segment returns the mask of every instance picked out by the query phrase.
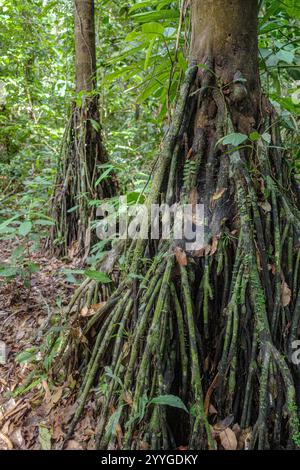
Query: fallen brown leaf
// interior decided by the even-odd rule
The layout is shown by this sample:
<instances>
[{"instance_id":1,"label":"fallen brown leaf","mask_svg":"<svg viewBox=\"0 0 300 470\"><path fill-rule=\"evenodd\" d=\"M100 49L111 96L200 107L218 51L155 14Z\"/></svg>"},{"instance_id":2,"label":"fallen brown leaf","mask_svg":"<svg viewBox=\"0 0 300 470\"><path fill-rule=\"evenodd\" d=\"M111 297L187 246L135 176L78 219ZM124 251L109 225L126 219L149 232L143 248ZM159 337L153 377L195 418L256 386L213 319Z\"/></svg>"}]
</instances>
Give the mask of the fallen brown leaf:
<instances>
[{"instance_id":1,"label":"fallen brown leaf","mask_svg":"<svg viewBox=\"0 0 300 470\"><path fill-rule=\"evenodd\" d=\"M237 448L237 439L235 433L229 428L226 429L220 433L219 437L220 437L221 444L225 450L236 450Z\"/></svg>"},{"instance_id":2,"label":"fallen brown leaf","mask_svg":"<svg viewBox=\"0 0 300 470\"><path fill-rule=\"evenodd\" d=\"M240 435L238 441L238 446L239 450L249 450L249 448L252 436L251 428L246 428L248 429L243 430Z\"/></svg>"},{"instance_id":3,"label":"fallen brown leaf","mask_svg":"<svg viewBox=\"0 0 300 470\"><path fill-rule=\"evenodd\" d=\"M141 441L140 444L140 450L149 450L149 444L147 442L143 441Z\"/></svg>"},{"instance_id":4,"label":"fallen brown leaf","mask_svg":"<svg viewBox=\"0 0 300 470\"><path fill-rule=\"evenodd\" d=\"M234 420L234 416L233 415L229 415L231 416L228 416L224 419L215 424L213 428L215 432L219 433L225 430L231 426Z\"/></svg>"},{"instance_id":5,"label":"fallen brown leaf","mask_svg":"<svg viewBox=\"0 0 300 470\"><path fill-rule=\"evenodd\" d=\"M186 266L188 265L188 261L187 256L184 250L181 248L177 246L174 251L175 251L176 260L180 266Z\"/></svg>"},{"instance_id":6,"label":"fallen brown leaf","mask_svg":"<svg viewBox=\"0 0 300 470\"><path fill-rule=\"evenodd\" d=\"M83 450L83 448L78 442L74 440L70 440L67 445L66 450Z\"/></svg>"},{"instance_id":7,"label":"fallen brown leaf","mask_svg":"<svg viewBox=\"0 0 300 470\"><path fill-rule=\"evenodd\" d=\"M89 308L86 306L82 308L81 312L81 316L84 317L90 317L94 315L102 308L106 305L106 302L102 302L100 303L94 304L89 307L91 308Z\"/></svg>"},{"instance_id":8,"label":"fallen brown leaf","mask_svg":"<svg viewBox=\"0 0 300 470\"><path fill-rule=\"evenodd\" d=\"M214 415L218 414L218 413L215 407L211 404L209 406L209 415Z\"/></svg>"},{"instance_id":9,"label":"fallen brown leaf","mask_svg":"<svg viewBox=\"0 0 300 470\"><path fill-rule=\"evenodd\" d=\"M215 237L214 235L213 240L210 252L210 256L213 256L216 252L218 247L219 239L216 235Z\"/></svg>"},{"instance_id":10,"label":"fallen brown leaf","mask_svg":"<svg viewBox=\"0 0 300 470\"><path fill-rule=\"evenodd\" d=\"M133 403L133 401L132 396L130 392L127 391L124 393L124 397L123 397L126 404L130 405L130 407Z\"/></svg>"},{"instance_id":11,"label":"fallen brown leaf","mask_svg":"<svg viewBox=\"0 0 300 470\"><path fill-rule=\"evenodd\" d=\"M8 450L12 450L13 449L13 445L11 441L4 433L0 432L0 438L5 444L6 445Z\"/></svg>"},{"instance_id":12,"label":"fallen brown leaf","mask_svg":"<svg viewBox=\"0 0 300 470\"><path fill-rule=\"evenodd\" d=\"M291 290L288 285L285 281L282 282L281 291L281 299L282 305L283 307L287 307L290 303L291 299Z\"/></svg>"}]
</instances>

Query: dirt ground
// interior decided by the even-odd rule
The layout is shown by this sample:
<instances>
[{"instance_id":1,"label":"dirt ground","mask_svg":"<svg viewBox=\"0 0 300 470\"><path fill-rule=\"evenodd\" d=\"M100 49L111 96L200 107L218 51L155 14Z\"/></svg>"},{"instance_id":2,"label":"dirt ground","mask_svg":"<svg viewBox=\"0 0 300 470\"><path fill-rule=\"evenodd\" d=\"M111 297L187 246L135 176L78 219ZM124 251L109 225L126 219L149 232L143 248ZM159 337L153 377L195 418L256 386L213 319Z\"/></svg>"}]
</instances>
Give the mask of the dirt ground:
<instances>
[{"instance_id":1,"label":"dirt ground","mask_svg":"<svg viewBox=\"0 0 300 470\"><path fill-rule=\"evenodd\" d=\"M8 284L0 281L0 344L2 351L6 350L6 359L4 364L0 364L0 450L23 449L51 449L59 448L64 438L64 426L68 421L74 409L74 400L70 389L72 389L72 377L68 377L68 382L62 386L56 386L44 379L25 395L17 395L16 391L33 369L33 365L29 363L23 363L19 364L16 360L16 356L23 351L34 346L38 346L43 340L49 319L53 314L63 314L63 307L67 302L75 287L68 283L62 269L78 268L76 259L65 263L55 258L48 258L42 253L35 253L32 260L40 266L40 270L32 276L31 290L26 289L19 278ZM93 440L94 432L92 420L92 404L87 407L87 413L72 441L68 445L69 449L93 448ZM0 241L0 259L2 263L9 260L10 253L16 248L17 242L6 242Z\"/></svg>"}]
</instances>

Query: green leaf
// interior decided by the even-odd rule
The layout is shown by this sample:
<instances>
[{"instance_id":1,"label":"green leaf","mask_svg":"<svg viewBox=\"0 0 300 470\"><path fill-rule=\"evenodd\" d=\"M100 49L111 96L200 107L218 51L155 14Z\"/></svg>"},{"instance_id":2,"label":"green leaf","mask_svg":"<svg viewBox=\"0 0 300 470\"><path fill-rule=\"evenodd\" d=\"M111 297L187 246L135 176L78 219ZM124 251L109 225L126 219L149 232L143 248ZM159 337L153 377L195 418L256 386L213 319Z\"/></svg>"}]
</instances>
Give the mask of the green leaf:
<instances>
[{"instance_id":1,"label":"green leaf","mask_svg":"<svg viewBox=\"0 0 300 470\"><path fill-rule=\"evenodd\" d=\"M279 2L279 4L280 8L293 18L295 17L299 19L300 19L300 11L299 0L283 0Z\"/></svg>"},{"instance_id":2,"label":"green leaf","mask_svg":"<svg viewBox=\"0 0 300 470\"><path fill-rule=\"evenodd\" d=\"M150 7L152 8L157 5L161 4L165 5L171 2L170 1L162 0L144 0L146 1L142 1L134 5L132 5L129 11L129 13L133 13L132 12L146 7Z\"/></svg>"},{"instance_id":3,"label":"green leaf","mask_svg":"<svg viewBox=\"0 0 300 470\"><path fill-rule=\"evenodd\" d=\"M103 284L111 283L112 282L110 278L104 272L93 270L87 270L84 272L87 277L91 279L102 283Z\"/></svg>"},{"instance_id":4,"label":"green leaf","mask_svg":"<svg viewBox=\"0 0 300 470\"><path fill-rule=\"evenodd\" d=\"M231 145L235 147L239 146L241 144L247 140L248 140L248 136L244 134L238 133L232 133L230 134L229 134L220 139L219 140L216 145L217 147L219 144L226 145Z\"/></svg>"},{"instance_id":5,"label":"green leaf","mask_svg":"<svg viewBox=\"0 0 300 470\"><path fill-rule=\"evenodd\" d=\"M123 384L120 378L116 375L115 375L110 367L105 367L105 375L106 375L114 380L123 388Z\"/></svg>"},{"instance_id":6,"label":"green leaf","mask_svg":"<svg viewBox=\"0 0 300 470\"><path fill-rule=\"evenodd\" d=\"M69 213L75 212L79 207L79 205L75 205L77 206L74 206L67 211Z\"/></svg>"},{"instance_id":7,"label":"green leaf","mask_svg":"<svg viewBox=\"0 0 300 470\"><path fill-rule=\"evenodd\" d=\"M42 450L51 450L51 435L49 429L43 426L39 426L39 435L38 437Z\"/></svg>"},{"instance_id":8,"label":"green leaf","mask_svg":"<svg viewBox=\"0 0 300 470\"><path fill-rule=\"evenodd\" d=\"M44 359L43 364L46 370L48 371L51 365L61 346L63 340L62 336L59 336L55 343L50 352ZM52 334L51 337L52 339Z\"/></svg>"},{"instance_id":9,"label":"green leaf","mask_svg":"<svg viewBox=\"0 0 300 470\"><path fill-rule=\"evenodd\" d=\"M145 197L142 193L135 191L131 192L126 194L126 200L128 205L130 205L134 204L138 202L142 204L145 202Z\"/></svg>"},{"instance_id":10,"label":"green leaf","mask_svg":"<svg viewBox=\"0 0 300 470\"><path fill-rule=\"evenodd\" d=\"M137 417L139 419L139 423L144 417L147 406L151 403L149 403L146 393L139 398L138 404L138 408Z\"/></svg>"},{"instance_id":11,"label":"green leaf","mask_svg":"<svg viewBox=\"0 0 300 470\"><path fill-rule=\"evenodd\" d=\"M187 413L189 413L185 405L182 400L178 397L174 395L161 395L151 400L150 404L165 405L181 409L185 411Z\"/></svg>"},{"instance_id":12,"label":"green leaf","mask_svg":"<svg viewBox=\"0 0 300 470\"><path fill-rule=\"evenodd\" d=\"M113 166L109 166L106 170L102 172L102 173L95 183L95 187L97 187L101 182L107 178L108 178L109 174L113 171L114 167Z\"/></svg>"},{"instance_id":13,"label":"green leaf","mask_svg":"<svg viewBox=\"0 0 300 470\"><path fill-rule=\"evenodd\" d=\"M36 263L30 262L27 264L27 268L29 272L29 273L33 274L39 271L40 270L40 266Z\"/></svg>"},{"instance_id":14,"label":"green leaf","mask_svg":"<svg viewBox=\"0 0 300 470\"><path fill-rule=\"evenodd\" d=\"M22 254L23 254L25 250L25 246L21 245L19 245L14 252L13 252L11 257L13 261L15 261L20 258Z\"/></svg>"},{"instance_id":15,"label":"green leaf","mask_svg":"<svg viewBox=\"0 0 300 470\"><path fill-rule=\"evenodd\" d=\"M177 19L179 16L179 10L173 9L172 10L168 10L152 11L142 13L131 15L131 18L140 23L146 23L154 21L162 20Z\"/></svg>"},{"instance_id":16,"label":"green leaf","mask_svg":"<svg viewBox=\"0 0 300 470\"><path fill-rule=\"evenodd\" d=\"M15 267L8 267L6 268L0 268L0 277L10 278L11 277L15 277L17 274L17 268Z\"/></svg>"},{"instance_id":17,"label":"green leaf","mask_svg":"<svg viewBox=\"0 0 300 470\"><path fill-rule=\"evenodd\" d=\"M249 136L250 140L253 142L254 142L258 141L261 137L260 133L256 131L254 132L252 132Z\"/></svg>"},{"instance_id":18,"label":"green leaf","mask_svg":"<svg viewBox=\"0 0 300 470\"><path fill-rule=\"evenodd\" d=\"M94 120L95 119L90 119L90 121L92 125L93 128L98 132L100 132L101 128L100 124L98 124L100 123Z\"/></svg>"},{"instance_id":19,"label":"green leaf","mask_svg":"<svg viewBox=\"0 0 300 470\"><path fill-rule=\"evenodd\" d=\"M16 388L13 393L13 396L16 397L24 394L37 387L42 382L43 378L43 376L40 377L27 386L23 386L25 385Z\"/></svg>"},{"instance_id":20,"label":"green leaf","mask_svg":"<svg viewBox=\"0 0 300 470\"><path fill-rule=\"evenodd\" d=\"M1 231L5 228L11 223L17 219L18 217L17 215L5 221L0 224L0 231Z\"/></svg>"},{"instance_id":21,"label":"green leaf","mask_svg":"<svg viewBox=\"0 0 300 470\"><path fill-rule=\"evenodd\" d=\"M24 237L28 235L32 229L32 223L29 221L24 221L20 226L18 231L20 236Z\"/></svg>"},{"instance_id":22,"label":"green leaf","mask_svg":"<svg viewBox=\"0 0 300 470\"><path fill-rule=\"evenodd\" d=\"M34 221L34 224L42 226L53 226L55 224L54 221L53 221L46 219L38 219Z\"/></svg>"},{"instance_id":23,"label":"green leaf","mask_svg":"<svg viewBox=\"0 0 300 470\"><path fill-rule=\"evenodd\" d=\"M160 23L154 22L149 22L151 23L146 23L142 25L142 31L144 34L157 35L163 35L165 27Z\"/></svg>"},{"instance_id":24,"label":"green leaf","mask_svg":"<svg viewBox=\"0 0 300 470\"><path fill-rule=\"evenodd\" d=\"M156 40L155 38L151 40L148 48L146 54L145 62L144 66L144 70L146 71L149 65L150 60L152 53L152 51Z\"/></svg>"}]
</instances>

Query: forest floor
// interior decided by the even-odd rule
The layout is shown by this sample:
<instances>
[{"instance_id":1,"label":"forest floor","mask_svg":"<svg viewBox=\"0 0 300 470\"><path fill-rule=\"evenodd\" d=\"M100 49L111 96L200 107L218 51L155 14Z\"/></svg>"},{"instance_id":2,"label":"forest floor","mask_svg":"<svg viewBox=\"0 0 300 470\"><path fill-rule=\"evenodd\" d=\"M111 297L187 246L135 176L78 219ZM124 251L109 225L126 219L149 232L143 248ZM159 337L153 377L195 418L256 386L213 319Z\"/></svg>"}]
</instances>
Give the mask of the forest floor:
<instances>
[{"instance_id":1,"label":"forest floor","mask_svg":"<svg viewBox=\"0 0 300 470\"><path fill-rule=\"evenodd\" d=\"M79 261L75 259L65 263L53 257L48 257L43 253L34 253L32 260L40 266L40 270L32 276L30 291L24 287L23 283L19 280L0 285L0 346L5 346L6 352L6 359L4 364L0 364L0 450L23 449L36 449L58 448L64 437L63 429L72 414L74 406L73 394L69 392L64 400L65 389L72 391L75 381L72 376L68 377L68 383L57 387L43 378L39 378L39 384L23 397L16 395L16 390L24 381L32 369L32 364L27 362L19 364L16 360L16 356L23 351L39 345L44 335L44 331L52 312L61 313L75 288L67 282L62 270L77 268ZM86 416L73 440L68 443L68 449L93 448L93 440L94 432L91 413L88 406ZM0 241L0 258L3 262L8 261L10 255L17 246L17 242L7 242ZM59 401L60 405L56 406Z\"/></svg>"}]
</instances>

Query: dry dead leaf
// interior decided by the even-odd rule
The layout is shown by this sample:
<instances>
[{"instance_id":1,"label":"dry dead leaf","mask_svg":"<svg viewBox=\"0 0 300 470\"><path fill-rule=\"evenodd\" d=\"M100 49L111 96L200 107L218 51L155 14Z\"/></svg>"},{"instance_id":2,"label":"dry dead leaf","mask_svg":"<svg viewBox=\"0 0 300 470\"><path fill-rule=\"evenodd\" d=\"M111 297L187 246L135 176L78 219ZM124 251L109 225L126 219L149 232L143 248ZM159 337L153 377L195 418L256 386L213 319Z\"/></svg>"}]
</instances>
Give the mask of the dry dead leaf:
<instances>
[{"instance_id":1,"label":"dry dead leaf","mask_svg":"<svg viewBox=\"0 0 300 470\"><path fill-rule=\"evenodd\" d=\"M191 147L188 152L186 158L188 160L192 157L193 153L193 148Z\"/></svg>"},{"instance_id":2,"label":"dry dead leaf","mask_svg":"<svg viewBox=\"0 0 300 470\"><path fill-rule=\"evenodd\" d=\"M257 248L256 253L256 258L259 271L260 270L262 269L261 266L261 256L259 251Z\"/></svg>"},{"instance_id":3,"label":"dry dead leaf","mask_svg":"<svg viewBox=\"0 0 300 470\"><path fill-rule=\"evenodd\" d=\"M238 441L238 449L241 450L249 450L251 440L252 436L251 428L246 428L248 429L243 430L240 435Z\"/></svg>"},{"instance_id":4,"label":"dry dead leaf","mask_svg":"<svg viewBox=\"0 0 300 470\"><path fill-rule=\"evenodd\" d=\"M7 361L7 346L5 342L1 341L0 342L0 364L5 365Z\"/></svg>"},{"instance_id":5,"label":"dry dead leaf","mask_svg":"<svg viewBox=\"0 0 300 470\"><path fill-rule=\"evenodd\" d=\"M210 252L210 256L213 256L216 252L218 247L219 239L216 235L215 237L214 235L213 240Z\"/></svg>"},{"instance_id":6,"label":"dry dead leaf","mask_svg":"<svg viewBox=\"0 0 300 470\"><path fill-rule=\"evenodd\" d=\"M62 395L63 389L62 387L61 387L56 390L56 391L50 398L48 402L45 407L46 414L50 414L49 413L52 409L59 401L60 400Z\"/></svg>"},{"instance_id":7,"label":"dry dead leaf","mask_svg":"<svg viewBox=\"0 0 300 470\"><path fill-rule=\"evenodd\" d=\"M211 404L209 406L209 415L214 415L218 414L218 413L215 407Z\"/></svg>"},{"instance_id":8,"label":"dry dead leaf","mask_svg":"<svg viewBox=\"0 0 300 470\"><path fill-rule=\"evenodd\" d=\"M19 448L22 449L24 445L24 439L22 435L21 428L17 428L19 429L14 430L12 434L11 433L10 438L13 444Z\"/></svg>"},{"instance_id":9,"label":"dry dead leaf","mask_svg":"<svg viewBox=\"0 0 300 470\"><path fill-rule=\"evenodd\" d=\"M83 448L78 442L74 440L70 440L67 445L66 450L83 450Z\"/></svg>"},{"instance_id":10,"label":"dry dead leaf","mask_svg":"<svg viewBox=\"0 0 300 470\"><path fill-rule=\"evenodd\" d=\"M213 426L214 431L218 433L219 433L225 430L231 426L234 420L234 416L233 415L229 415L231 416L228 416L224 419L220 421Z\"/></svg>"},{"instance_id":11,"label":"dry dead leaf","mask_svg":"<svg viewBox=\"0 0 300 470\"><path fill-rule=\"evenodd\" d=\"M181 247L177 246L174 251L175 251L176 260L180 266L186 266L188 265L188 261L187 256L185 252Z\"/></svg>"},{"instance_id":12,"label":"dry dead leaf","mask_svg":"<svg viewBox=\"0 0 300 470\"><path fill-rule=\"evenodd\" d=\"M229 428L227 428L219 434L219 437L222 445L225 450L236 450L237 448L237 439L235 433Z\"/></svg>"},{"instance_id":13,"label":"dry dead leaf","mask_svg":"<svg viewBox=\"0 0 300 470\"><path fill-rule=\"evenodd\" d=\"M232 428L233 432L235 433L237 437L240 435L241 431L241 429L238 423L235 423Z\"/></svg>"},{"instance_id":14,"label":"dry dead leaf","mask_svg":"<svg viewBox=\"0 0 300 470\"><path fill-rule=\"evenodd\" d=\"M76 257L80 250L79 251L79 246L77 241L73 241L69 250L68 251L68 255L70 259L72 259Z\"/></svg>"},{"instance_id":15,"label":"dry dead leaf","mask_svg":"<svg viewBox=\"0 0 300 470\"><path fill-rule=\"evenodd\" d=\"M124 397L123 397L126 404L130 405L130 407L133 403L133 401L132 396L130 392L127 391L124 393Z\"/></svg>"},{"instance_id":16,"label":"dry dead leaf","mask_svg":"<svg viewBox=\"0 0 300 470\"><path fill-rule=\"evenodd\" d=\"M123 432L120 424L118 422L116 429L116 434L119 447L121 450L122 446Z\"/></svg>"},{"instance_id":17,"label":"dry dead leaf","mask_svg":"<svg viewBox=\"0 0 300 470\"><path fill-rule=\"evenodd\" d=\"M190 191L189 196L189 204L191 204L194 208L197 204L198 200L198 193L197 188L194 188Z\"/></svg>"},{"instance_id":18,"label":"dry dead leaf","mask_svg":"<svg viewBox=\"0 0 300 470\"><path fill-rule=\"evenodd\" d=\"M52 396L51 398L53 403L55 404L61 399L63 391L63 388L61 387L60 386Z\"/></svg>"},{"instance_id":19,"label":"dry dead leaf","mask_svg":"<svg viewBox=\"0 0 300 470\"><path fill-rule=\"evenodd\" d=\"M276 268L274 264L268 264L268 268L272 273L274 276L276 273Z\"/></svg>"},{"instance_id":20,"label":"dry dead leaf","mask_svg":"<svg viewBox=\"0 0 300 470\"><path fill-rule=\"evenodd\" d=\"M291 290L288 285L285 281L282 282L281 291L281 296L282 306L285 307L289 305L291 300Z\"/></svg>"},{"instance_id":21,"label":"dry dead leaf","mask_svg":"<svg viewBox=\"0 0 300 470\"><path fill-rule=\"evenodd\" d=\"M56 441L57 441L64 437L65 435L65 434L62 429L61 425L58 423L56 423L53 430L52 438Z\"/></svg>"},{"instance_id":22,"label":"dry dead leaf","mask_svg":"<svg viewBox=\"0 0 300 470\"><path fill-rule=\"evenodd\" d=\"M2 440L5 444L8 450L12 450L13 449L13 445L11 441L5 434L0 431L0 440Z\"/></svg>"},{"instance_id":23,"label":"dry dead leaf","mask_svg":"<svg viewBox=\"0 0 300 470\"><path fill-rule=\"evenodd\" d=\"M140 450L149 450L149 444L147 442L143 441L141 441L140 444Z\"/></svg>"},{"instance_id":24,"label":"dry dead leaf","mask_svg":"<svg viewBox=\"0 0 300 470\"><path fill-rule=\"evenodd\" d=\"M89 308L86 306L82 308L81 312L81 316L84 317L90 317L94 315L106 305L106 302L99 302L101 303L94 304L89 307L91 308Z\"/></svg>"},{"instance_id":25,"label":"dry dead leaf","mask_svg":"<svg viewBox=\"0 0 300 470\"><path fill-rule=\"evenodd\" d=\"M193 256L195 257L199 257L199 258L204 256L205 255L205 251L206 247L204 245L204 247L198 250L193 251Z\"/></svg>"},{"instance_id":26,"label":"dry dead leaf","mask_svg":"<svg viewBox=\"0 0 300 470\"><path fill-rule=\"evenodd\" d=\"M209 243L207 246L206 244L205 251L205 255L207 256L211 253L212 247L211 243L210 245Z\"/></svg>"},{"instance_id":27,"label":"dry dead leaf","mask_svg":"<svg viewBox=\"0 0 300 470\"><path fill-rule=\"evenodd\" d=\"M84 317L88 316L88 314L89 310L87 306L86 306L82 308L80 313L82 317Z\"/></svg>"},{"instance_id":28,"label":"dry dead leaf","mask_svg":"<svg viewBox=\"0 0 300 470\"><path fill-rule=\"evenodd\" d=\"M42 380L42 384L45 391L45 400L46 402L50 402L51 400L51 392L50 392L48 384L46 380Z\"/></svg>"}]
</instances>

